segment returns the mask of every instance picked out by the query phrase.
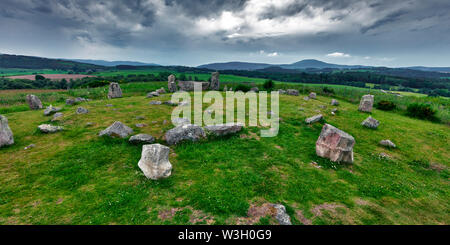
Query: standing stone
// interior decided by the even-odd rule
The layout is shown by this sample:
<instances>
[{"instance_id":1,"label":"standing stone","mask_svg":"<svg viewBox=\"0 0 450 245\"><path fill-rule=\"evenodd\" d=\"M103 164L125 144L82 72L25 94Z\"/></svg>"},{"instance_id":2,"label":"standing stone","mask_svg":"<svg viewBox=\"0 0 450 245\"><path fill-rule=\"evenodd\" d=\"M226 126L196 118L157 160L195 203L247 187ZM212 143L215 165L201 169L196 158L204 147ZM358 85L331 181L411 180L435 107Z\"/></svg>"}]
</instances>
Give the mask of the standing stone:
<instances>
[{"instance_id":1,"label":"standing stone","mask_svg":"<svg viewBox=\"0 0 450 245\"><path fill-rule=\"evenodd\" d=\"M8 121L6 117L1 115L0 116L0 148L7 145L11 145L14 144L13 134L8 124Z\"/></svg>"},{"instance_id":2,"label":"standing stone","mask_svg":"<svg viewBox=\"0 0 450 245\"><path fill-rule=\"evenodd\" d=\"M108 99L117 98L121 98L122 96L122 91L118 83L113 82L112 84L111 82L109 86Z\"/></svg>"},{"instance_id":3,"label":"standing stone","mask_svg":"<svg viewBox=\"0 0 450 245\"><path fill-rule=\"evenodd\" d=\"M169 177L171 174L172 166L169 160L169 156L170 148L166 146L159 144L153 144L149 145L143 145L141 157L140 161L138 163L139 168L141 169L146 177L153 180L156 180Z\"/></svg>"},{"instance_id":4,"label":"standing stone","mask_svg":"<svg viewBox=\"0 0 450 245\"><path fill-rule=\"evenodd\" d=\"M379 121L375 119L370 116L360 124L368 128L375 129L379 126L380 122Z\"/></svg>"},{"instance_id":5,"label":"standing stone","mask_svg":"<svg viewBox=\"0 0 450 245\"><path fill-rule=\"evenodd\" d=\"M219 72L214 72L211 74L211 78L210 89L213 90L219 90L220 85L219 78Z\"/></svg>"},{"instance_id":6,"label":"standing stone","mask_svg":"<svg viewBox=\"0 0 450 245\"><path fill-rule=\"evenodd\" d=\"M26 96L26 100L31 110L36 110L41 109L43 108L42 103L38 97L34 95L31 94Z\"/></svg>"},{"instance_id":7,"label":"standing stone","mask_svg":"<svg viewBox=\"0 0 450 245\"><path fill-rule=\"evenodd\" d=\"M104 130L99 133L99 136L104 136L106 135L112 137L116 137L125 138L129 136L129 135L133 133L133 129L132 129L129 127L118 121L115 121L111 126Z\"/></svg>"},{"instance_id":8,"label":"standing stone","mask_svg":"<svg viewBox=\"0 0 450 245\"><path fill-rule=\"evenodd\" d=\"M169 92L173 93L177 91L177 86L175 80L176 79L174 75L172 73L168 78L168 88Z\"/></svg>"},{"instance_id":9,"label":"standing stone","mask_svg":"<svg viewBox=\"0 0 450 245\"><path fill-rule=\"evenodd\" d=\"M316 143L316 154L321 157L327 158L334 162L342 162L353 163L353 147L355 143L355 139L347 133L329 124L325 124L322 129L321 133Z\"/></svg>"},{"instance_id":10,"label":"standing stone","mask_svg":"<svg viewBox=\"0 0 450 245\"><path fill-rule=\"evenodd\" d=\"M194 141L194 142L206 137L206 135L202 127L192 124L182 124L166 132L165 137L166 140L168 144L173 145L185 140Z\"/></svg>"},{"instance_id":11,"label":"standing stone","mask_svg":"<svg viewBox=\"0 0 450 245\"><path fill-rule=\"evenodd\" d=\"M316 93L315 92L312 92L309 94L309 98L312 99L316 99Z\"/></svg>"},{"instance_id":12,"label":"standing stone","mask_svg":"<svg viewBox=\"0 0 450 245\"><path fill-rule=\"evenodd\" d=\"M371 112L373 107L374 99L374 95L365 95L363 96L362 96L359 107L359 111L366 112Z\"/></svg>"}]
</instances>

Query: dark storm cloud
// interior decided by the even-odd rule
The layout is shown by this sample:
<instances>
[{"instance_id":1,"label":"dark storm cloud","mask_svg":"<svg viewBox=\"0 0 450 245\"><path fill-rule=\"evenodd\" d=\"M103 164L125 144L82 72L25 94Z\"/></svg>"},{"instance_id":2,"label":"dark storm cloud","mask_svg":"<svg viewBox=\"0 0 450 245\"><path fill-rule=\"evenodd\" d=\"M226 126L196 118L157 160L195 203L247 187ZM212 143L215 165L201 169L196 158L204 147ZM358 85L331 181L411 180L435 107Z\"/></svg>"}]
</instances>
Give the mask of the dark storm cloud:
<instances>
[{"instance_id":1,"label":"dark storm cloud","mask_svg":"<svg viewBox=\"0 0 450 245\"><path fill-rule=\"evenodd\" d=\"M193 52L208 62L209 57L227 57L231 55L243 55L265 50L264 54L295 54L307 52L323 55L329 53L339 52L351 55L341 57L372 56L385 53L395 56L397 49L399 53L406 53L407 49L415 50L419 49L433 51L438 48L450 50L450 29L450 1L446 0L361 0L302 0L292 1L228 0L118 0L110 1L72 0L1 0L0 15L0 31L5 34L0 40L0 47L13 47L17 50L24 45L31 50L35 46L39 46L39 52L58 52L57 48L46 43L54 43L58 46L83 49L92 46L98 49L112 47L118 50L134 49L137 54L150 50L159 53L158 57L177 64L168 57L175 54L182 60L189 60L187 52Z\"/></svg>"}]
</instances>

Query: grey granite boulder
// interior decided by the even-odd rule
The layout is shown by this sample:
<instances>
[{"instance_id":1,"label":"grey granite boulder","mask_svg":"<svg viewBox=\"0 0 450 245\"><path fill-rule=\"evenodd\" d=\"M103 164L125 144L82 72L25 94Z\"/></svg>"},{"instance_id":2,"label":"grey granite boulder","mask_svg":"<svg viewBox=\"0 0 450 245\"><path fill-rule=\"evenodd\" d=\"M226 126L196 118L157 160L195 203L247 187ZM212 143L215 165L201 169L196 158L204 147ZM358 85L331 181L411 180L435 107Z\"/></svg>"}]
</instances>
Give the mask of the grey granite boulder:
<instances>
[{"instance_id":1,"label":"grey granite boulder","mask_svg":"<svg viewBox=\"0 0 450 245\"><path fill-rule=\"evenodd\" d=\"M364 112L371 112L373 107L374 99L374 95L366 95L362 96L358 110Z\"/></svg>"},{"instance_id":2,"label":"grey granite boulder","mask_svg":"<svg viewBox=\"0 0 450 245\"><path fill-rule=\"evenodd\" d=\"M235 133L241 131L244 125L241 123L229 123L225 124L213 125L208 125L204 127L205 131L211 134L218 136L222 136Z\"/></svg>"},{"instance_id":3,"label":"grey granite boulder","mask_svg":"<svg viewBox=\"0 0 450 245\"><path fill-rule=\"evenodd\" d=\"M206 135L202 127L192 124L184 124L176 127L166 132L165 137L166 140L168 144L172 145L186 140L194 142L206 137Z\"/></svg>"},{"instance_id":4,"label":"grey granite boulder","mask_svg":"<svg viewBox=\"0 0 450 245\"><path fill-rule=\"evenodd\" d=\"M8 119L4 116L0 115L0 148L4 146L10 145L14 144L14 141L13 134L10 128L8 123Z\"/></svg>"},{"instance_id":5,"label":"grey granite boulder","mask_svg":"<svg viewBox=\"0 0 450 245\"><path fill-rule=\"evenodd\" d=\"M316 143L316 154L321 157L327 158L334 162L342 162L353 163L353 147L355 143L354 137L343 131L329 124L325 124L322 129L321 133Z\"/></svg>"},{"instance_id":6,"label":"grey granite boulder","mask_svg":"<svg viewBox=\"0 0 450 245\"><path fill-rule=\"evenodd\" d=\"M158 144L152 144L150 145L143 145L140 162L139 160L138 165L140 169L141 169L146 177L153 180L156 180L169 177L171 174L172 166L169 161L169 157L170 149L169 147Z\"/></svg>"},{"instance_id":7,"label":"grey granite boulder","mask_svg":"<svg viewBox=\"0 0 450 245\"><path fill-rule=\"evenodd\" d=\"M99 136L105 136L125 138L129 136L129 135L133 133L133 129L132 129L129 127L118 121L116 121L110 126L104 130L99 133Z\"/></svg>"},{"instance_id":8,"label":"grey granite boulder","mask_svg":"<svg viewBox=\"0 0 450 245\"><path fill-rule=\"evenodd\" d=\"M323 119L323 115L321 114L317 114L319 115L316 115L312 117L306 118L305 121L307 124L311 124L319 121Z\"/></svg>"},{"instance_id":9,"label":"grey granite boulder","mask_svg":"<svg viewBox=\"0 0 450 245\"><path fill-rule=\"evenodd\" d=\"M76 114L86 114L90 111L82 107L78 107L76 111Z\"/></svg>"},{"instance_id":10,"label":"grey granite boulder","mask_svg":"<svg viewBox=\"0 0 450 245\"><path fill-rule=\"evenodd\" d=\"M136 134L138 135L131 136L129 140L130 143L135 144L149 144L154 142L155 140L156 139L152 136L147 134Z\"/></svg>"},{"instance_id":11,"label":"grey granite boulder","mask_svg":"<svg viewBox=\"0 0 450 245\"><path fill-rule=\"evenodd\" d=\"M396 148L396 145L391 141L387 139L388 140L381 140L379 143L380 145L391 148Z\"/></svg>"},{"instance_id":12,"label":"grey granite boulder","mask_svg":"<svg viewBox=\"0 0 450 245\"><path fill-rule=\"evenodd\" d=\"M42 103L38 97L32 94L26 96L26 100L31 110L35 110L42 109L43 107Z\"/></svg>"},{"instance_id":13,"label":"grey granite boulder","mask_svg":"<svg viewBox=\"0 0 450 245\"><path fill-rule=\"evenodd\" d=\"M368 118L364 120L364 121L360 124L368 128L375 129L379 126L380 122L379 121L375 119L370 116Z\"/></svg>"},{"instance_id":14,"label":"grey granite boulder","mask_svg":"<svg viewBox=\"0 0 450 245\"><path fill-rule=\"evenodd\" d=\"M315 92L311 92L308 97L311 99L316 99L316 95L317 96Z\"/></svg>"},{"instance_id":15,"label":"grey granite boulder","mask_svg":"<svg viewBox=\"0 0 450 245\"><path fill-rule=\"evenodd\" d=\"M211 75L211 79L210 86L209 86L211 90L219 90L220 86L219 76L220 76L219 72L213 72Z\"/></svg>"},{"instance_id":16,"label":"grey granite boulder","mask_svg":"<svg viewBox=\"0 0 450 245\"><path fill-rule=\"evenodd\" d=\"M44 115L46 116L50 116L52 114L61 110L61 108L55 107L54 107L51 105L47 107L46 108L44 111Z\"/></svg>"},{"instance_id":17,"label":"grey granite boulder","mask_svg":"<svg viewBox=\"0 0 450 245\"><path fill-rule=\"evenodd\" d=\"M282 225L292 225L290 217L287 213L286 210L285 206L280 204L272 204L273 208L277 209L276 210L275 218L281 226Z\"/></svg>"},{"instance_id":18,"label":"grey granite boulder","mask_svg":"<svg viewBox=\"0 0 450 245\"><path fill-rule=\"evenodd\" d=\"M288 95L297 96L299 96L299 91L295 89L287 89L286 92Z\"/></svg>"},{"instance_id":19,"label":"grey granite boulder","mask_svg":"<svg viewBox=\"0 0 450 245\"><path fill-rule=\"evenodd\" d=\"M122 91L119 84L112 82L114 83L110 83L109 87L108 98L109 99L118 98L122 98Z\"/></svg>"},{"instance_id":20,"label":"grey granite boulder","mask_svg":"<svg viewBox=\"0 0 450 245\"><path fill-rule=\"evenodd\" d=\"M59 131L62 131L63 129L63 127L59 126L55 126L48 124L41 124L43 125L39 125L38 128L42 133L55 133Z\"/></svg>"}]
</instances>

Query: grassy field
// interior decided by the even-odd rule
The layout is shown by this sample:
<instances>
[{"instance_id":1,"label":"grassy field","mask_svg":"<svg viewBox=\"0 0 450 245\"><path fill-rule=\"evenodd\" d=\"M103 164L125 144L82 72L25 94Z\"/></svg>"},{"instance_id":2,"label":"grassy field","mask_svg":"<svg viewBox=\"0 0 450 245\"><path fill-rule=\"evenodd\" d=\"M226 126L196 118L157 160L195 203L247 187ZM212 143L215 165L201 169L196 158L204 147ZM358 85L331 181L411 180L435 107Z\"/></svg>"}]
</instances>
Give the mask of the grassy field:
<instances>
[{"instance_id":1,"label":"grassy field","mask_svg":"<svg viewBox=\"0 0 450 245\"><path fill-rule=\"evenodd\" d=\"M282 119L279 135L273 138L260 138L260 127L248 128L234 136L210 139L196 143L184 143L171 148L170 160L173 166L172 176L165 180L155 181L146 179L137 165L142 147L129 144L126 139L99 138L96 134L117 120L133 128L136 133L147 133L153 135L159 143L165 144L162 137L167 130L173 127L169 122L172 108L166 105L149 105L150 100L170 100L170 95L147 100L143 95L151 88L161 87L157 82L138 85L122 84L126 98L107 101L105 88L64 92L63 96L85 95L95 99L80 105L91 111L83 116L75 114L76 106L65 106L61 100L54 100L54 105L63 107L64 118L58 124L65 127L65 131L50 135L41 134L35 128L40 124L49 122L49 117L44 117L42 111L19 111L6 114L15 136L15 145L0 149L0 224L231 224L246 223L246 214L250 205L267 202L284 204L294 224L450 224L449 168L450 164L450 126L408 118L397 113L375 110L371 115L382 123L377 130L364 129L360 124L368 115L357 111L357 105L342 100L336 117L331 115L330 97L318 96L318 100L304 101L301 97L280 95L280 115ZM315 143L324 122L308 125L303 122L305 118L320 112L324 114L325 121L349 133L356 138L354 165L340 165L315 156ZM377 144L383 139L391 139L399 148L391 150ZM147 123L148 127L136 128L135 123ZM35 148L24 150L28 144L36 144ZM382 152L389 155L389 159L378 156ZM136 116L144 116L146 120L137 120ZM262 220L257 224L267 224L268 220ZM316 161L320 168L310 163ZM111 103L115 107L105 107Z\"/></svg>"},{"instance_id":2,"label":"grassy field","mask_svg":"<svg viewBox=\"0 0 450 245\"><path fill-rule=\"evenodd\" d=\"M23 75L42 74L65 74L68 72L66 71L61 70L43 69L32 69L12 68L0 68L0 77L14 76Z\"/></svg>"}]
</instances>

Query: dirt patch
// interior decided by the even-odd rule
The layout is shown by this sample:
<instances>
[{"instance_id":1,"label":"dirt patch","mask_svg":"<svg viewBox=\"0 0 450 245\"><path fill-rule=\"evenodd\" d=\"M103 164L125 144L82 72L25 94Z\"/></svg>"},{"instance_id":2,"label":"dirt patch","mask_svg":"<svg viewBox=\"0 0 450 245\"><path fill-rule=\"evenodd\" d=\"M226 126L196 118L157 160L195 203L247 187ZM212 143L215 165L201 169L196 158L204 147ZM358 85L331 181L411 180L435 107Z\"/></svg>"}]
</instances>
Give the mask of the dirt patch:
<instances>
[{"instance_id":1,"label":"dirt patch","mask_svg":"<svg viewBox=\"0 0 450 245\"><path fill-rule=\"evenodd\" d=\"M256 133L250 132L247 134L249 135L245 134L241 134L240 137L242 139L255 139L259 141L260 139L260 138Z\"/></svg>"},{"instance_id":2,"label":"dirt patch","mask_svg":"<svg viewBox=\"0 0 450 245\"><path fill-rule=\"evenodd\" d=\"M314 215L314 217L322 216L323 215L322 210L325 210L330 212L334 214L336 214L336 209L339 208L346 208L344 205L331 203L332 204L326 203L318 205L317 205L310 210Z\"/></svg>"},{"instance_id":3,"label":"dirt patch","mask_svg":"<svg viewBox=\"0 0 450 245\"><path fill-rule=\"evenodd\" d=\"M56 202L56 204L60 204L65 200L63 198L59 198Z\"/></svg>"},{"instance_id":4,"label":"dirt patch","mask_svg":"<svg viewBox=\"0 0 450 245\"><path fill-rule=\"evenodd\" d=\"M190 209L192 210L192 214L189 221L192 224L203 223L207 223L205 224L210 225L214 223L214 219L203 212L199 210L195 210L191 208Z\"/></svg>"},{"instance_id":5,"label":"dirt patch","mask_svg":"<svg viewBox=\"0 0 450 245\"><path fill-rule=\"evenodd\" d=\"M430 164L429 168L435 171L440 172L446 169L446 167L445 166L438 163L430 163Z\"/></svg>"},{"instance_id":6,"label":"dirt patch","mask_svg":"<svg viewBox=\"0 0 450 245\"><path fill-rule=\"evenodd\" d=\"M304 216L302 211L301 210L297 210L296 213L296 218L305 225L312 225L312 221L309 219L308 219Z\"/></svg>"},{"instance_id":7,"label":"dirt patch","mask_svg":"<svg viewBox=\"0 0 450 245\"><path fill-rule=\"evenodd\" d=\"M280 150L284 150L283 149L281 146L277 145L275 145L275 149L276 148Z\"/></svg>"},{"instance_id":8,"label":"dirt patch","mask_svg":"<svg viewBox=\"0 0 450 245\"><path fill-rule=\"evenodd\" d=\"M173 218L177 212L181 210L180 208L171 208L171 209L159 211L158 214L158 218L164 221L164 220L168 220Z\"/></svg>"},{"instance_id":9,"label":"dirt patch","mask_svg":"<svg viewBox=\"0 0 450 245\"><path fill-rule=\"evenodd\" d=\"M275 217L277 213L277 210L269 203L264 203L264 204L257 206L259 205L252 204L249 209L247 213L247 217L239 217L237 220L236 224L239 225L252 225L260 221L261 218L268 217Z\"/></svg>"},{"instance_id":10,"label":"dirt patch","mask_svg":"<svg viewBox=\"0 0 450 245\"><path fill-rule=\"evenodd\" d=\"M48 79L53 80L60 80L65 79L68 81L71 79L75 80L77 79L81 79L87 77L96 77L91 75L75 74L39 74L41 75ZM5 78L14 79L25 79L34 81L36 75L23 75L19 76L13 76L7 77Z\"/></svg>"}]
</instances>

